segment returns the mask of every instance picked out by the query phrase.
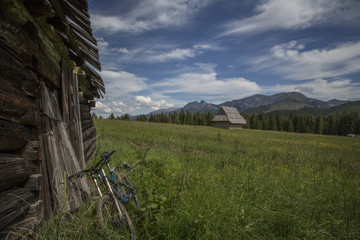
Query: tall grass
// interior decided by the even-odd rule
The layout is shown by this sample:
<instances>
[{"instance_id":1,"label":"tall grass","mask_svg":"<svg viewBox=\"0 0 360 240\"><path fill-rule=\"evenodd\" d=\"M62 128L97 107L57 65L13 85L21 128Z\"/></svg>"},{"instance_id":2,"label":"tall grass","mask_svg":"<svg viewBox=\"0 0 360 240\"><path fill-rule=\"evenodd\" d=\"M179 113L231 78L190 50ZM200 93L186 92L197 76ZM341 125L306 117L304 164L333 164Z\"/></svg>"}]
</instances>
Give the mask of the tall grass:
<instances>
[{"instance_id":1,"label":"tall grass","mask_svg":"<svg viewBox=\"0 0 360 240\"><path fill-rule=\"evenodd\" d=\"M99 136L96 160L103 151L118 150L113 156L115 166L125 161L131 164L141 159L129 176L136 187L143 206L139 210L131 205L126 206L132 218L139 239L296 239L300 238L311 239L359 239L360 232L360 140L343 137L250 130L239 130L233 131L204 127L108 120L96 120L96 126ZM67 221L59 221L42 231L39 239L46 239L46 233L56 226L63 228L65 224L79 225L83 234L104 237L94 222L91 207L85 207ZM86 238L75 233L76 228L62 235L62 239L75 239ZM151 147L144 160L142 155ZM121 235L115 232L115 238Z\"/></svg>"}]
</instances>

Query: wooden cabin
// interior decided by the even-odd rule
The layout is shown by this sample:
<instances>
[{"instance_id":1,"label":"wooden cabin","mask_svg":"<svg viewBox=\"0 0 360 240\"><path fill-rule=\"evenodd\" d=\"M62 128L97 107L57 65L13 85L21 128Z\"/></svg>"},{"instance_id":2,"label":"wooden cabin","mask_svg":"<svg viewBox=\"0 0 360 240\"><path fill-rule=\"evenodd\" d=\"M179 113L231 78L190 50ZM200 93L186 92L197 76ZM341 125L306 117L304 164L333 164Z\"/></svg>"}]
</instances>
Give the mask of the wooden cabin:
<instances>
[{"instance_id":1,"label":"wooden cabin","mask_svg":"<svg viewBox=\"0 0 360 240\"><path fill-rule=\"evenodd\" d=\"M215 117L211 120L214 127L228 129L242 129L242 125L246 125L246 120L242 117L236 108L232 107L228 107L222 106L217 113Z\"/></svg>"},{"instance_id":2,"label":"wooden cabin","mask_svg":"<svg viewBox=\"0 0 360 240\"><path fill-rule=\"evenodd\" d=\"M72 184L66 177L85 168L85 162L91 158L95 150L96 133L90 114L91 107L95 107L95 98L100 98L105 91L103 81L96 70L101 71L96 39L92 35L87 0L0 0L0 177L0 239L18 239L25 236L43 221L51 218L55 212L68 212L77 209L90 191L84 177Z\"/></svg>"}]
</instances>

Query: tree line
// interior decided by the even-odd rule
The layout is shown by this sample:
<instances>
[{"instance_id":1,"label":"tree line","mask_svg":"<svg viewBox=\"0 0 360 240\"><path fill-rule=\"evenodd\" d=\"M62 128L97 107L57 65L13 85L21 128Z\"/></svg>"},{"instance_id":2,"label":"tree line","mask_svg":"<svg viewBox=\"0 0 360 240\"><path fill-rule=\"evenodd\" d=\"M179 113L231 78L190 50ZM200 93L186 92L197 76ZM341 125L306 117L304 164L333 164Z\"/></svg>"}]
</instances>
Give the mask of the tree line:
<instances>
[{"instance_id":1,"label":"tree line","mask_svg":"<svg viewBox=\"0 0 360 240\"><path fill-rule=\"evenodd\" d=\"M303 133L307 133L331 135L339 135L343 136L349 134L360 134L360 112L343 112L339 113L335 113L324 116L324 115L313 116L309 114L303 115L291 113L288 116L277 113L275 114L271 113L267 114L262 113L256 114L244 114L243 116L247 121L246 128L267 130L282 131Z\"/></svg>"},{"instance_id":2,"label":"tree line","mask_svg":"<svg viewBox=\"0 0 360 240\"><path fill-rule=\"evenodd\" d=\"M278 113L272 113L266 114L262 112L257 114L242 114L247 123L243 128L265 130L282 131L302 133L307 133L331 135L339 135L343 136L349 134L360 134L360 112L349 112L335 113L327 115L320 115L316 116L309 114L304 115L293 113L286 115ZM183 110L179 112L174 112L167 114L163 113L157 114L151 114L148 119L146 115L138 115L136 121L167 123L189 125L210 126L212 125L211 121L214 117L214 113L208 113L196 112L198 113L186 112ZM113 120L130 120L129 114L115 117L113 113L107 118ZM93 118L98 118L94 112L93 114Z\"/></svg>"}]
</instances>

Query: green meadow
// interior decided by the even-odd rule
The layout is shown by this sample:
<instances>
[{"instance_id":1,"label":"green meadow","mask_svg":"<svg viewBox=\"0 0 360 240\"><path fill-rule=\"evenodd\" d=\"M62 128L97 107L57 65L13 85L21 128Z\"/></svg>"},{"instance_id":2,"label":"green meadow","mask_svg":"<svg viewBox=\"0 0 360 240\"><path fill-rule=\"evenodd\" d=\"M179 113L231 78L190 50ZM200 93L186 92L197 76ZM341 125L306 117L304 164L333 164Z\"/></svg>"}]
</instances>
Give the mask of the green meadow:
<instances>
[{"instance_id":1,"label":"green meadow","mask_svg":"<svg viewBox=\"0 0 360 240\"><path fill-rule=\"evenodd\" d=\"M102 152L115 150L112 166L120 165L124 161L131 164L137 162L135 168L128 175L136 188L143 207L137 210L132 204L125 205L133 221L138 239L333 239L360 239L360 139L343 137L256 130L227 130L208 127L114 120L95 119L98 138L96 155L92 163L97 160ZM97 227L95 216L95 200L86 203L76 214L68 216L57 216L36 235L36 239L50 239L54 237L61 239L121 239L121 232L106 233Z\"/></svg>"}]
</instances>

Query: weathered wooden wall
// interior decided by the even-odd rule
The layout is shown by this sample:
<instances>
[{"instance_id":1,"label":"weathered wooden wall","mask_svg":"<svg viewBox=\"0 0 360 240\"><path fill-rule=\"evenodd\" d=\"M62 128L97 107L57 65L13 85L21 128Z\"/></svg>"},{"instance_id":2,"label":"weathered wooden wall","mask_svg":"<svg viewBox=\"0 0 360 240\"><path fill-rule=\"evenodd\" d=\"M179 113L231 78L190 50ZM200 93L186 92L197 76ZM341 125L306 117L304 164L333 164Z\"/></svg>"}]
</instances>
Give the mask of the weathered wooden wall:
<instances>
[{"instance_id":1,"label":"weathered wooden wall","mask_svg":"<svg viewBox=\"0 0 360 240\"><path fill-rule=\"evenodd\" d=\"M86 181L81 179L70 185L66 177L85 168L85 161L90 159L95 149L96 132L91 119L89 101L98 96L97 87L104 91L104 87L101 78L94 70L90 70L84 65L86 60L99 69L98 52L91 41L96 41L87 31L91 31L86 0L41 0L33 1L11 0L0 0L0 7L0 239L18 239L26 235L43 221L51 218L55 211L71 211L79 207L83 198L89 191ZM78 75L86 73L81 87L87 97L80 106ZM73 20L76 24L70 24L66 20L65 15ZM88 40L84 40L80 35L85 35ZM85 72L78 67L84 68Z\"/></svg>"}]
</instances>

